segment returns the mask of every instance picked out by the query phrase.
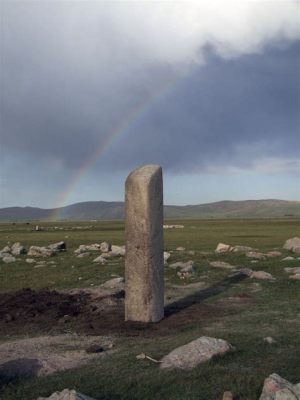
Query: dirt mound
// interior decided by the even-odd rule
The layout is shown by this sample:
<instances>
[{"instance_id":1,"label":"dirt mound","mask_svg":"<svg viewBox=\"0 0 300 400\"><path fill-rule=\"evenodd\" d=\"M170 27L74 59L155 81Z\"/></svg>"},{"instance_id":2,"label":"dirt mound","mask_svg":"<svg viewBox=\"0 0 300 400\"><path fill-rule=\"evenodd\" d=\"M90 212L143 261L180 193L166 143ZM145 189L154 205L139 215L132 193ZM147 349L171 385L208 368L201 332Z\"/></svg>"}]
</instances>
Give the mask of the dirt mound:
<instances>
[{"instance_id":1,"label":"dirt mound","mask_svg":"<svg viewBox=\"0 0 300 400\"><path fill-rule=\"evenodd\" d=\"M194 301L184 306L177 304L165 309L165 319L155 324L124 322L124 291L107 294L100 291L77 290L69 292L44 289L42 290L23 289L14 293L8 293L0 294L0 335L29 334L56 332L73 332L97 335L104 334L138 335L143 334L168 334L171 328L178 328L197 321L214 317L222 311L218 308Z\"/></svg>"}]
</instances>

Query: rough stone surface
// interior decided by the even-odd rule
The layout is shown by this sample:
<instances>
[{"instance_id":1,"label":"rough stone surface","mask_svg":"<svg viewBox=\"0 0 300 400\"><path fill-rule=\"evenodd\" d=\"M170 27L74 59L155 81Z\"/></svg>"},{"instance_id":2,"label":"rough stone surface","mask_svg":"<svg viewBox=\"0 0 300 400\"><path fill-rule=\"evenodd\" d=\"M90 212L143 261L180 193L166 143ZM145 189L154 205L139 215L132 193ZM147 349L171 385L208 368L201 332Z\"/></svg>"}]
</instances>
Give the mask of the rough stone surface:
<instances>
[{"instance_id":1,"label":"rough stone surface","mask_svg":"<svg viewBox=\"0 0 300 400\"><path fill-rule=\"evenodd\" d=\"M250 277L253 278L263 280L270 280L274 281L275 279L271 274L264 271L253 271Z\"/></svg>"},{"instance_id":2,"label":"rough stone surface","mask_svg":"<svg viewBox=\"0 0 300 400\"><path fill-rule=\"evenodd\" d=\"M111 251L111 244L107 242L102 242L100 245L100 251L103 253L109 253L107 252Z\"/></svg>"},{"instance_id":3,"label":"rough stone surface","mask_svg":"<svg viewBox=\"0 0 300 400\"><path fill-rule=\"evenodd\" d=\"M112 253L116 256L125 256L125 246L121 246L113 245L111 247L111 253Z\"/></svg>"},{"instance_id":4,"label":"rough stone surface","mask_svg":"<svg viewBox=\"0 0 300 400\"><path fill-rule=\"evenodd\" d=\"M36 400L96 400L92 398L85 395L74 390L64 389L63 391L59 392L54 392L53 394L46 398L44 397L40 397Z\"/></svg>"},{"instance_id":5,"label":"rough stone surface","mask_svg":"<svg viewBox=\"0 0 300 400\"><path fill-rule=\"evenodd\" d=\"M224 340L204 336L197 339L187 344L177 348L164 357L163 357L161 361L160 368L165 369L175 368L184 369L191 369L195 367L199 364L205 362L209 360L213 357L218 355L222 355L234 349L229 343Z\"/></svg>"},{"instance_id":6,"label":"rough stone surface","mask_svg":"<svg viewBox=\"0 0 300 400\"><path fill-rule=\"evenodd\" d=\"M16 261L16 258L11 255L8 255L4 257L3 256L2 261L5 263L12 263Z\"/></svg>"},{"instance_id":7,"label":"rough stone surface","mask_svg":"<svg viewBox=\"0 0 300 400\"><path fill-rule=\"evenodd\" d=\"M266 259L266 255L265 254L253 251L249 251L251 252L246 253L246 255L248 258L252 258L258 260L264 260Z\"/></svg>"},{"instance_id":8,"label":"rough stone surface","mask_svg":"<svg viewBox=\"0 0 300 400\"><path fill-rule=\"evenodd\" d=\"M125 281L123 277L116 277L118 278L114 278L107 281L103 284L102 283L102 287L112 289L124 289L124 283Z\"/></svg>"},{"instance_id":9,"label":"rough stone surface","mask_svg":"<svg viewBox=\"0 0 300 400\"><path fill-rule=\"evenodd\" d=\"M233 396L232 392L228 391L227 391L225 392L224 392L222 400L233 400Z\"/></svg>"},{"instance_id":10,"label":"rough stone surface","mask_svg":"<svg viewBox=\"0 0 300 400\"><path fill-rule=\"evenodd\" d=\"M156 322L162 319L164 315L164 269L163 246L163 194L162 171L161 167L154 165L147 165L133 171L127 178L125 188L125 223L126 245L125 270L126 291L125 302L125 320L148 322Z\"/></svg>"},{"instance_id":11,"label":"rough stone surface","mask_svg":"<svg viewBox=\"0 0 300 400\"><path fill-rule=\"evenodd\" d=\"M11 254L13 255L17 255L26 254L26 250L24 246L23 246L18 242L16 243L14 243L11 247Z\"/></svg>"},{"instance_id":12,"label":"rough stone surface","mask_svg":"<svg viewBox=\"0 0 300 400\"><path fill-rule=\"evenodd\" d=\"M299 400L299 397L297 393L297 388L298 384L293 386L293 384L274 373L269 376L269 377L265 379L262 392L259 400Z\"/></svg>"},{"instance_id":13,"label":"rough stone surface","mask_svg":"<svg viewBox=\"0 0 300 400\"><path fill-rule=\"evenodd\" d=\"M220 243L217 246L217 248L215 250L216 253L225 253L231 251L231 246L226 244Z\"/></svg>"},{"instance_id":14,"label":"rough stone surface","mask_svg":"<svg viewBox=\"0 0 300 400\"><path fill-rule=\"evenodd\" d=\"M106 264L107 262L107 260L101 255L99 256L92 261L98 263L102 264Z\"/></svg>"},{"instance_id":15,"label":"rough stone surface","mask_svg":"<svg viewBox=\"0 0 300 400\"><path fill-rule=\"evenodd\" d=\"M287 240L283 246L284 249L289 250L295 252L300 252L300 238L296 237L295 237Z\"/></svg>"},{"instance_id":16,"label":"rough stone surface","mask_svg":"<svg viewBox=\"0 0 300 400\"><path fill-rule=\"evenodd\" d=\"M32 246L29 248L28 255L30 257L48 257L52 256L56 254L56 251L53 249L46 247Z\"/></svg>"},{"instance_id":17,"label":"rough stone surface","mask_svg":"<svg viewBox=\"0 0 300 400\"><path fill-rule=\"evenodd\" d=\"M300 274L300 267L288 267L284 268L284 271L288 273Z\"/></svg>"},{"instance_id":18,"label":"rough stone surface","mask_svg":"<svg viewBox=\"0 0 300 400\"><path fill-rule=\"evenodd\" d=\"M211 266L215 268L230 269L236 268L230 264L226 262L220 261L214 261L209 263L210 265Z\"/></svg>"},{"instance_id":19,"label":"rough stone surface","mask_svg":"<svg viewBox=\"0 0 300 400\"><path fill-rule=\"evenodd\" d=\"M300 273L296 273L298 274L292 275L288 278L290 279L295 280L300 280Z\"/></svg>"},{"instance_id":20,"label":"rough stone surface","mask_svg":"<svg viewBox=\"0 0 300 400\"><path fill-rule=\"evenodd\" d=\"M231 251L235 253L245 253L253 250L252 248L248 246L236 245L231 248Z\"/></svg>"}]
</instances>

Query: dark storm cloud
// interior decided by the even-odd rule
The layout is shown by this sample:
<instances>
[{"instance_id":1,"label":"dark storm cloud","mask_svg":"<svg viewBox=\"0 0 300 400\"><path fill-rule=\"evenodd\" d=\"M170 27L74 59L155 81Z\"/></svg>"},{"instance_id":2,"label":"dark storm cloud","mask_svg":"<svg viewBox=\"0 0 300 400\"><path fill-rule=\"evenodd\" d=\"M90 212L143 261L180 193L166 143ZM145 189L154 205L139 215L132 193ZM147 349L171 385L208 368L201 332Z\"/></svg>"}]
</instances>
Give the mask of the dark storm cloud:
<instances>
[{"instance_id":1,"label":"dark storm cloud","mask_svg":"<svg viewBox=\"0 0 300 400\"><path fill-rule=\"evenodd\" d=\"M206 64L194 64L193 57L185 53L185 43L189 49L189 40L175 42L171 47L160 33L161 27L151 31L151 39L141 31L133 32L130 18L115 21L115 6L102 9L93 4L88 8L70 3L48 4L6 2L3 24L1 88L2 135L4 152L14 157L20 153L42 165L57 162L71 170L77 170L107 138L135 107L149 99L145 115L132 122L131 126L111 147L98 164L112 170L125 169L146 162L158 162L168 169L176 171L186 171L218 164L244 166L250 165L257 157L270 156L292 158L297 157L299 124L299 43L291 42L262 51L262 43L254 47L249 33L243 47L237 38L232 39L232 50L227 53L228 42L218 53L226 53L226 59L214 55L214 51L201 52ZM169 79L178 82L162 97L155 96ZM222 30L214 41L215 48L220 48ZM289 32L288 38L293 41L295 35ZM124 16L128 11L121 5Z\"/></svg>"}]
</instances>

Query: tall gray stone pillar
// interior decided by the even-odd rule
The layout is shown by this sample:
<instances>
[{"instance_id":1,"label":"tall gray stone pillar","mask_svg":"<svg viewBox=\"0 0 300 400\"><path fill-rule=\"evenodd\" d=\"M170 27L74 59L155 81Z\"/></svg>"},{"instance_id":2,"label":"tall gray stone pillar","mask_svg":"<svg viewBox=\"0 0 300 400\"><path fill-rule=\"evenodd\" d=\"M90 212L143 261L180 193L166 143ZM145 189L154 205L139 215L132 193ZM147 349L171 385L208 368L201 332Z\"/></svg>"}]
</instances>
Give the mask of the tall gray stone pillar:
<instances>
[{"instance_id":1,"label":"tall gray stone pillar","mask_svg":"<svg viewBox=\"0 0 300 400\"><path fill-rule=\"evenodd\" d=\"M156 322L162 319L164 315L164 273L163 250L163 191L162 170L160 166L156 165L146 165L135 170L127 177L125 188L125 222L126 244L125 267L126 292L125 299L125 320L148 322Z\"/></svg>"}]
</instances>

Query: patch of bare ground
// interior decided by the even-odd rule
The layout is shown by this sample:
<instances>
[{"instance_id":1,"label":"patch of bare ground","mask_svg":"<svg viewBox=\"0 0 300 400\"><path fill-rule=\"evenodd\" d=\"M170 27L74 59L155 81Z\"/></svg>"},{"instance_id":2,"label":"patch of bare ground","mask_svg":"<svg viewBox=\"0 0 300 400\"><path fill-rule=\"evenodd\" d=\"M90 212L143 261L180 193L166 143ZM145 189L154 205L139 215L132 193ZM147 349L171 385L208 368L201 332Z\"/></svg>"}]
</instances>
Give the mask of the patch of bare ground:
<instances>
[{"instance_id":1,"label":"patch of bare ground","mask_svg":"<svg viewBox=\"0 0 300 400\"><path fill-rule=\"evenodd\" d=\"M0 344L0 381L8 381L16 378L42 376L51 374L57 371L78 367L86 364L90 361L96 358L103 357L113 350L109 350L112 346L113 342L110 337L98 336L81 336L74 334L66 334L55 336L44 336L10 341ZM103 349L103 351L92 353L86 350L93 348Z\"/></svg>"},{"instance_id":2,"label":"patch of bare ground","mask_svg":"<svg viewBox=\"0 0 300 400\"><path fill-rule=\"evenodd\" d=\"M211 287L198 290L194 289L192 293L187 293L178 299L173 300L165 308L165 318L157 323L124 322L124 291L108 292L101 289L79 289L68 291L60 291L44 289L40 290L25 289L12 293L0 294L0 336L20 335L55 332L74 332L82 334L101 335L122 335L126 336L147 335L167 335L172 330L180 329L184 326L202 321L215 319L218 315L222 315L225 308L235 307L237 302L235 298L225 303L206 304L203 300L219 294L227 290L235 283L245 277L237 276L231 278L227 278Z\"/></svg>"}]
</instances>

